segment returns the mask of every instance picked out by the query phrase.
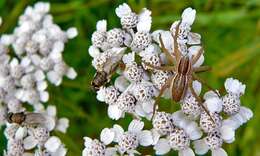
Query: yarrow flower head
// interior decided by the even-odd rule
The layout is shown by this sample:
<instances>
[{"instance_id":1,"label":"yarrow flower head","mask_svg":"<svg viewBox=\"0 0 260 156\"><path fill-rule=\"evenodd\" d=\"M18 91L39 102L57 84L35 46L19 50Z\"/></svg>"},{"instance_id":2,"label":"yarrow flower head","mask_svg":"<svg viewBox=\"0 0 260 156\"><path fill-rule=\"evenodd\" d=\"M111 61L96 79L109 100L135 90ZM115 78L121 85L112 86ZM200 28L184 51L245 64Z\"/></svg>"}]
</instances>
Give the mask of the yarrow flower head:
<instances>
[{"instance_id":1,"label":"yarrow flower head","mask_svg":"<svg viewBox=\"0 0 260 156\"><path fill-rule=\"evenodd\" d=\"M90 56L93 57L92 65L97 70L97 74L103 75L102 79L107 81L101 82L101 77L95 76L93 82L100 80L97 90L97 99L102 102L106 103L108 107L107 112L108 116L114 120L118 120L130 115L134 118L129 126L128 131L124 131L121 126L115 125L111 128L107 128L103 129L100 136L100 140L85 138L85 148L82 155L112 155L116 153L130 155L139 154L138 149L139 146L152 146L156 154L161 155L166 154L172 150L178 151L179 155L186 156L192 156L196 154L205 154L211 150L213 155L223 156L227 155L225 151L221 146L225 143L231 143L235 141L235 130L248 121L253 115L252 111L241 104L240 98L245 92L245 85L233 78L228 78L224 84L226 91L226 95L221 95L219 91L213 89L198 78L194 77L187 88L181 85L187 83L181 80L186 75L181 75L175 70L167 70L165 66L174 65L178 57L190 59L192 69L199 71L205 71L207 66L201 66L204 62L204 51L201 45L201 35L193 32L191 28L195 20L196 14L196 10L189 8L184 9L180 20L174 21L169 30L159 30L151 31L152 18L151 17L151 11L145 8L139 13L134 12L127 3L119 5L116 9L115 12L121 24L120 28L118 27L107 30L107 20L102 20L98 21L96 30L92 35L92 44L89 49ZM159 111L159 97L169 100L176 100L171 98L174 93L183 93L178 101L181 109L174 112ZM148 130L142 130L144 126L143 117L152 123L152 129ZM183 62L178 62L179 67L178 70L184 70L187 68L182 68ZM205 93L201 92L204 85L210 90ZM172 88L173 85L179 86L179 88ZM176 48L180 53L177 57ZM113 75L114 79L110 79Z\"/></svg>"},{"instance_id":2,"label":"yarrow flower head","mask_svg":"<svg viewBox=\"0 0 260 156\"><path fill-rule=\"evenodd\" d=\"M47 103L49 99L49 93L47 90L48 82L57 86L61 84L64 75L73 80L77 75L74 69L65 63L62 54L65 44L71 39L77 36L77 29L73 27L63 31L58 25L53 22L53 17L49 14L50 4L43 2L39 2L32 6L28 6L19 18L18 25L11 34L5 34L0 37L0 99L1 103L0 110L0 125L6 124L4 132L7 139L7 149L4 155L9 156L34 155L39 156L47 155L52 156L65 156L67 152L65 146L58 137L52 135L54 129L65 133L70 123L67 118L59 118L55 115L57 114L56 107L49 105L47 107L42 103ZM32 112L28 111L26 104L32 107Z\"/></svg>"}]
</instances>

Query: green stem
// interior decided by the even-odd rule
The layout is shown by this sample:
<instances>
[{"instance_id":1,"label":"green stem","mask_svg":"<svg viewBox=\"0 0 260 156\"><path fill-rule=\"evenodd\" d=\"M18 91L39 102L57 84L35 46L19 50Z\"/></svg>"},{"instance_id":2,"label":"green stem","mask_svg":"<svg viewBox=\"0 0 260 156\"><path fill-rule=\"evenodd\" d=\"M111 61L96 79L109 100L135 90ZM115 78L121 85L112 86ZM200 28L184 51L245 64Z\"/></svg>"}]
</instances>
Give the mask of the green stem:
<instances>
[{"instance_id":1,"label":"green stem","mask_svg":"<svg viewBox=\"0 0 260 156\"><path fill-rule=\"evenodd\" d=\"M0 33L6 32L9 28L13 28L16 23L17 20L19 16L22 12L29 2L29 0L19 0L21 1L17 1L19 2L14 8L11 12L7 19L4 19L2 27L0 29Z\"/></svg>"}]
</instances>

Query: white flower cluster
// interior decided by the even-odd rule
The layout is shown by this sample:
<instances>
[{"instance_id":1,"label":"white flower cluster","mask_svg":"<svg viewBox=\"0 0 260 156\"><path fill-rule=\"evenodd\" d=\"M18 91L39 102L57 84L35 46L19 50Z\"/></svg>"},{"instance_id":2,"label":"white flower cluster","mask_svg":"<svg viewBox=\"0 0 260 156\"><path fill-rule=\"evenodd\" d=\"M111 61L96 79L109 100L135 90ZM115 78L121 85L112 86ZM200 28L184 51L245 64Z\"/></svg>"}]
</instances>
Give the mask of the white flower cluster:
<instances>
[{"instance_id":1,"label":"white flower cluster","mask_svg":"<svg viewBox=\"0 0 260 156\"><path fill-rule=\"evenodd\" d=\"M202 96L204 109L189 88L180 102L181 110L174 112L167 112L159 111L158 107L154 107L156 98L163 87L175 73L166 71L159 70L159 68L169 64L169 56L163 52L166 48L174 58L174 50L176 46L183 56L188 56L190 60L201 50L201 36L197 33L191 32L191 27L195 19L196 13L195 9L189 8L185 9L180 20L173 23L169 31L161 30L150 32L152 20L151 17L151 11L145 8L138 14L132 11L130 7L125 3L116 8L116 14L120 19L122 28L114 28L107 31L107 20L102 20L97 22L97 28L91 37L92 45L89 49L89 53L93 58L92 66L99 72L104 72L103 76L109 77L104 83L100 82L100 87L97 92L97 100L104 102L108 105L108 115L111 119L116 120L123 118L128 114L133 115L133 119L129 126L128 131L124 131L119 125L114 125L113 128L107 128L103 129L100 136L100 140L85 137L85 148L83 152L83 156L106 156L119 154L122 155L126 154L131 155L140 154L137 150L138 146L152 146L156 154L162 155L168 153L171 149L177 151L180 156L194 156L195 153L201 155L205 154L210 150L213 156L225 156L228 154L221 147L224 142L231 143L235 140L235 130L248 121L253 115L251 110L241 105L240 98L245 92L245 85L235 79L229 78L225 83L226 95L222 96L216 90L206 92L203 97L201 94L202 84L198 81L194 80L192 86L196 95ZM144 118L152 122L153 128L149 130L142 130L144 126L143 119ZM193 65L194 68L201 67L204 61L204 57L202 54ZM170 99L172 90L166 89L162 96L163 98ZM113 82L110 77L117 76ZM148 64L158 68L158 69L151 68Z\"/></svg>"},{"instance_id":2,"label":"white flower cluster","mask_svg":"<svg viewBox=\"0 0 260 156\"><path fill-rule=\"evenodd\" d=\"M7 151L5 152L5 156L23 156L21 155L32 156L36 155L43 156L47 155L54 156L64 156L68 150L64 146L59 138L55 136L51 136L51 132L55 130L66 134L67 127L69 126L69 122L67 118L62 118L58 119L56 116L56 107L49 105L46 109L40 112L44 118L40 125L35 126L28 124L21 125L9 123L6 124L5 135L8 140ZM34 153L28 152L35 149ZM36 118L38 116L33 116Z\"/></svg>"},{"instance_id":3,"label":"white flower cluster","mask_svg":"<svg viewBox=\"0 0 260 156\"><path fill-rule=\"evenodd\" d=\"M107 128L103 129L100 135L100 141L96 139L92 140L92 139L88 137L84 137L85 143L85 148L83 151L82 155L85 156L113 156L117 154L123 155L125 154L130 155L141 154L136 150L139 145L146 147L147 146L154 145L158 140L160 136L159 135L156 131L150 130L143 130L144 124L142 121L134 119L131 123L130 123L127 131L123 131L125 130L120 126L115 124L112 128ZM112 147L106 147L109 145L113 143L117 144Z\"/></svg>"},{"instance_id":4,"label":"white flower cluster","mask_svg":"<svg viewBox=\"0 0 260 156\"><path fill-rule=\"evenodd\" d=\"M49 155L54 156L64 156L67 151L60 139L50 134L54 129L65 133L69 123L68 118L62 118L58 119L56 116L56 106L51 106L46 107L42 104L49 102L49 94L47 90L48 82L57 86L61 84L63 77L66 76L73 80L77 75L74 69L65 63L62 56L65 44L68 40L77 36L77 32L76 28L70 28L66 31L61 30L59 26L53 22L53 17L49 14L50 4L43 2L38 2L32 7L27 7L23 15L20 16L17 26L12 34L5 34L1 36L0 41L0 125L6 124L5 135L8 140L7 150L4 156L16 156L29 155L45 156ZM33 108L33 112L27 111L25 104L29 104Z\"/></svg>"}]
</instances>

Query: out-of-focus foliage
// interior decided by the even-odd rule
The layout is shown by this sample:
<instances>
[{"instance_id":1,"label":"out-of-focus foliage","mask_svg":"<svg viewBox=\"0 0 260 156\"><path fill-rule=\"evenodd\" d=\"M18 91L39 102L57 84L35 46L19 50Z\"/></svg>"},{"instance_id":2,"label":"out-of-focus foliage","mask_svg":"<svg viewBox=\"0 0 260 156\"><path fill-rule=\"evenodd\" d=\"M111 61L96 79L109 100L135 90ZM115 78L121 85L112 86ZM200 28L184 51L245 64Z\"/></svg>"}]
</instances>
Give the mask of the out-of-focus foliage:
<instances>
[{"instance_id":1,"label":"out-of-focus foliage","mask_svg":"<svg viewBox=\"0 0 260 156\"><path fill-rule=\"evenodd\" d=\"M197 9L197 18L193 26L193 31L201 34L206 53L206 64L211 65L214 69L209 73L201 74L214 88L222 88L225 77L233 77L237 78L247 85L246 94L242 99L244 105L251 108L254 112L254 116L252 120L242 128L238 130L235 143L225 146L230 156L260 156L260 95L260 0L192 0L188 1L174 0L131 0L127 1L105 0L51 0L51 13L53 14L55 22L65 29L75 25L79 31L79 36L67 44L64 54L66 62L77 70L78 74L78 78L73 81L66 79L60 87L50 87L50 103L55 104L58 108L58 115L70 118L70 126L67 134L56 134L62 138L69 151L67 156L80 156L83 148L83 136L98 137L100 132L104 127L111 126L116 121L111 121L107 116L105 104L98 102L95 97L95 93L90 88L90 82L94 74L94 69L91 65L91 58L88 54L88 49L92 32L94 31L97 20L102 19L107 19L109 28L119 26L119 21L115 14L114 9L121 3L126 2L137 11L144 7L149 8L152 12L153 20L152 29L168 29L173 21L179 18L183 9L189 6ZM1 33L11 32L17 23L17 19L27 5L35 3L35 0L0 0L0 13L4 22L0 29ZM1 154L5 147L6 143L1 129L0 140L0 148ZM168 101L162 103L161 107L173 110L177 107ZM129 123L130 118L127 120L121 120L116 122L125 126ZM144 149L142 153L147 154L151 154L151 150Z\"/></svg>"}]
</instances>

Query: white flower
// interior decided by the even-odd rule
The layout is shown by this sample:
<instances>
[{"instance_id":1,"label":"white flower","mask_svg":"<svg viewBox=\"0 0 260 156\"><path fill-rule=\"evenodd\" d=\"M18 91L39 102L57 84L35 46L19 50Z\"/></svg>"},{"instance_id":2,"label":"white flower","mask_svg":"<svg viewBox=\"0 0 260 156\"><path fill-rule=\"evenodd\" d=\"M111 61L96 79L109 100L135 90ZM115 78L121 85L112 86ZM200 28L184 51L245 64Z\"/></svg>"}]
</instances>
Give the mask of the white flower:
<instances>
[{"instance_id":1,"label":"white flower","mask_svg":"<svg viewBox=\"0 0 260 156\"><path fill-rule=\"evenodd\" d=\"M225 88L227 91L227 92L231 94L231 93L234 94L240 95L244 94L245 90L245 88L246 86L237 80L232 78L228 78L227 80L226 78L225 84Z\"/></svg>"},{"instance_id":2,"label":"white flower","mask_svg":"<svg viewBox=\"0 0 260 156\"><path fill-rule=\"evenodd\" d=\"M99 31L103 32L107 31L107 21L105 20L100 20L99 22L98 20L96 27L97 31Z\"/></svg>"},{"instance_id":3,"label":"white flower","mask_svg":"<svg viewBox=\"0 0 260 156\"><path fill-rule=\"evenodd\" d=\"M122 117L123 110L122 112L121 108L120 110L118 106L114 104L115 105L109 105L107 112L108 110L108 115L111 119L116 120L117 120Z\"/></svg>"},{"instance_id":4,"label":"white flower","mask_svg":"<svg viewBox=\"0 0 260 156\"><path fill-rule=\"evenodd\" d=\"M106 41L106 34L107 28L107 24L106 20L101 20L97 22L96 28L97 30L92 34L92 38L91 39L92 43L95 47L102 48L107 48L104 46L106 46L104 42Z\"/></svg>"},{"instance_id":5,"label":"white flower","mask_svg":"<svg viewBox=\"0 0 260 156\"><path fill-rule=\"evenodd\" d=\"M44 146L45 146L46 150L52 153L55 153L58 149L59 151L60 146L62 146L62 144L59 138L54 136L53 136L49 138L46 142Z\"/></svg>"},{"instance_id":6,"label":"white flower","mask_svg":"<svg viewBox=\"0 0 260 156\"><path fill-rule=\"evenodd\" d=\"M223 141L221 137L220 136L219 132L212 132L214 133L210 133L206 138L199 140L194 141L194 143L195 153L201 155L205 154L209 151L207 150L211 150L212 154L212 156L227 156L227 154L225 150L221 148Z\"/></svg>"},{"instance_id":7,"label":"white flower","mask_svg":"<svg viewBox=\"0 0 260 156\"><path fill-rule=\"evenodd\" d=\"M182 112L183 111L175 111L177 112L173 113L171 117L172 117L172 122L178 127L184 129L187 134L191 140L196 140L200 138L201 138L202 134L203 134L200 128L197 123L187 118Z\"/></svg>"},{"instance_id":8,"label":"white flower","mask_svg":"<svg viewBox=\"0 0 260 156\"><path fill-rule=\"evenodd\" d=\"M138 153L136 150L136 148L140 145L144 146L148 146L153 144L156 138L151 131L147 130L142 130L144 126L144 124L142 121L136 120L131 120L133 121L129 124L128 131L124 132L124 130L118 125L114 125L114 127L109 129L107 128L103 129L102 134L101 132L101 137L106 143L107 144L114 142L118 143L118 152L120 152L122 154L126 153L130 155L133 154Z\"/></svg>"},{"instance_id":9,"label":"white flower","mask_svg":"<svg viewBox=\"0 0 260 156\"><path fill-rule=\"evenodd\" d=\"M235 141L235 130L239 128L240 126L244 124L250 119L253 117L253 114L251 110L245 107L241 107L239 112L237 114L233 115L228 118L224 120L223 121L222 125L220 129L220 132L222 137L224 141L228 143L233 143L231 142Z\"/></svg>"},{"instance_id":10,"label":"white flower","mask_svg":"<svg viewBox=\"0 0 260 156\"><path fill-rule=\"evenodd\" d=\"M84 145L85 147L82 153L82 156L90 156L88 155L95 156L112 156L116 154L116 149L114 148L107 148L104 143L103 143L96 139L92 140L92 139L88 137L84 137L84 142L85 140ZM105 133L104 130L103 133Z\"/></svg>"},{"instance_id":11,"label":"white flower","mask_svg":"<svg viewBox=\"0 0 260 156\"><path fill-rule=\"evenodd\" d=\"M204 102L206 106L209 111L214 113L215 112L219 113L220 112L222 111L223 102L222 99L219 98L217 94L212 91L210 91L204 94L204 96L205 102Z\"/></svg>"},{"instance_id":12,"label":"white flower","mask_svg":"<svg viewBox=\"0 0 260 156\"><path fill-rule=\"evenodd\" d=\"M104 129L103 129L100 135L100 140L106 145L110 144L113 140L115 136L115 132L111 131L109 130L111 129L106 128Z\"/></svg>"},{"instance_id":13,"label":"white flower","mask_svg":"<svg viewBox=\"0 0 260 156\"><path fill-rule=\"evenodd\" d=\"M242 96L244 93L245 89L245 85L244 85L240 82L237 80L232 78L228 78L225 82L225 88L228 94L226 94L223 98L222 96L223 104L223 110L226 114L230 115L234 115L238 113L239 112L241 107L240 96Z\"/></svg>"},{"instance_id":14,"label":"white flower","mask_svg":"<svg viewBox=\"0 0 260 156\"><path fill-rule=\"evenodd\" d=\"M140 14L139 16L139 20L137 26L137 31L140 32L149 32L151 28L152 19L151 16L151 11L145 8L144 8Z\"/></svg>"},{"instance_id":15,"label":"white flower","mask_svg":"<svg viewBox=\"0 0 260 156\"><path fill-rule=\"evenodd\" d=\"M118 6L115 11L117 16L120 17L120 18L129 14L132 12L130 6L129 8L128 4L124 3L123 4Z\"/></svg>"},{"instance_id":16,"label":"white flower","mask_svg":"<svg viewBox=\"0 0 260 156\"><path fill-rule=\"evenodd\" d=\"M135 60L135 53L133 52L131 53L125 54L122 59L124 63L125 64L129 64L129 65L133 63Z\"/></svg>"},{"instance_id":17,"label":"white flower","mask_svg":"<svg viewBox=\"0 0 260 156\"><path fill-rule=\"evenodd\" d=\"M24 149L23 145L22 140L10 139L9 141L8 139L7 148L7 155L16 155L14 156L22 155L24 153Z\"/></svg>"},{"instance_id":18,"label":"white flower","mask_svg":"<svg viewBox=\"0 0 260 156\"><path fill-rule=\"evenodd\" d=\"M201 114L200 119L200 123L199 121L201 129L206 133L213 132L217 130L221 127L222 123L222 116L219 114L215 112L210 112L208 115L204 110Z\"/></svg>"},{"instance_id":19,"label":"white flower","mask_svg":"<svg viewBox=\"0 0 260 156\"><path fill-rule=\"evenodd\" d=\"M45 144L45 143L48 139L49 137L49 133L48 129L41 127L36 127L38 128L33 128L28 130L30 135L25 138L24 139L24 148L28 150L33 149L37 145L41 146Z\"/></svg>"},{"instance_id":20,"label":"white flower","mask_svg":"<svg viewBox=\"0 0 260 156\"><path fill-rule=\"evenodd\" d=\"M90 55L90 56L94 58L99 56L100 54L100 53L99 49L94 46L90 46L88 50Z\"/></svg>"},{"instance_id":21,"label":"white flower","mask_svg":"<svg viewBox=\"0 0 260 156\"><path fill-rule=\"evenodd\" d=\"M173 130L175 126L173 122L172 121L171 115L169 113L161 112L156 112L156 114L155 115L152 124L153 122L153 128L157 131L162 135L164 135L168 134Z\"/></svg>"},{"instance_id":22,"label":"white flower","mask_svg":"<svg viewBox=\"0 0 260 156\"><path fill-rule=\"evenodd\" d=\"M55 128L55 129L60 131L64 133L66 133L67 129L69 126L69 120L66 118L60 118L57 122L57 124Z\"/></svg>"},{"instance_id":23,"label":"white flower","mask_svg":"<svg viewBox=\"0 0 260 156\"><path fill-rule=\"evenodd\" d=\"M69 28L66 33L67 33L68 38L71 39L77 36L78 34L78 32L76 28L74 27L70 28Z\"/></svg>"},{"instance_id":24,"label":"white flower","mask_svg":"<svg viewBox=\"0 0 260 156\"><path fill-rule=\"evenodd\" d=\"M130 84L130 83L124 76L121 76L117 77L114 83L116 89L117 88L120 92L124 92Z\"/></svg>"},{"instance_id":25,"label":"white flower","mask_svg":"<svg viewBox=\"0 0 260 156\"><path fill-rule=\"evenodd\" d=\"M155 151L156 149L156 154L160 154L160 155L168 153L171 149L176 150L178 151L179 155L184 156L195 156L195 155L191 148L189 147L190 143L190 139L185 131L182 129L175 127L171 133L166 137L168 138L161 138L154 147Z\"/></svg>"}]
</instances>

